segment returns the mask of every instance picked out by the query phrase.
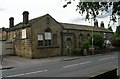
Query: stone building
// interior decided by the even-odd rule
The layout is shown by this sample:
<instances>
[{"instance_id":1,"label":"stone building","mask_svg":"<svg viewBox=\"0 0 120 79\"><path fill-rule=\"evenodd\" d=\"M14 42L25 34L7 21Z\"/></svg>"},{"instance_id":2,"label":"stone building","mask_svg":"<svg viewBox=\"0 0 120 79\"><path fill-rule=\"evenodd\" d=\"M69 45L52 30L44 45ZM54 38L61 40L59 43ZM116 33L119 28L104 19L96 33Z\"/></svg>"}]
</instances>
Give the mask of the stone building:
<instances>
[{"instance_id":1,"label":"stone building","mask_svg":"<svg viewBox=\"0 0 120 79\"><path fill-rule=\"evenodd\" d=\"M79 48L80 48L80 44L81 40L85 38L90 36L93 29L95 33L96 32L99 32L103 34L107 39L111 39L112 32L109 30L104 28L98 27L93 27L85 25L79 25L75 24L63 23L58 22L52 17L48 14L45 15L40 17L29 20L29 13L28 11L24 11L23 14L23 22L20 23L14 26L14 18L12 17L9 19L10 27L7 32L7 42L12 42L13 46L14 54L19 56L31 58L37 58L44 57L55 56L66 55L73 54L74 49Z\"/></svg>"}]
</instances>

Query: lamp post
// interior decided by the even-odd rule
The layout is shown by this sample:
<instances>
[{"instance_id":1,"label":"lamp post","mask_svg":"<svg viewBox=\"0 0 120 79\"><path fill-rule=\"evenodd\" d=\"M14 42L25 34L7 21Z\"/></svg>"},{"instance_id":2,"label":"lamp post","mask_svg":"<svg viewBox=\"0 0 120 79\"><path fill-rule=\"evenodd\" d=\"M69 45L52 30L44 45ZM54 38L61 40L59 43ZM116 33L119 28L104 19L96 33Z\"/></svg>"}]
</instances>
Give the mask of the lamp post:
<instances>
[{"instance_id":1,"label":"lamp post","mask_svg":"<svg viewBox=\"0 0 120 79\"><path fill-rule=\"evenodd\" d=\"M94 54L94 49L93 42L94 40L93 35L93 31L92 20L92 15L91 17L91 21L92 33L92 42L91 40L92 44L92 54Z\"/></svg>"}]
</instances>

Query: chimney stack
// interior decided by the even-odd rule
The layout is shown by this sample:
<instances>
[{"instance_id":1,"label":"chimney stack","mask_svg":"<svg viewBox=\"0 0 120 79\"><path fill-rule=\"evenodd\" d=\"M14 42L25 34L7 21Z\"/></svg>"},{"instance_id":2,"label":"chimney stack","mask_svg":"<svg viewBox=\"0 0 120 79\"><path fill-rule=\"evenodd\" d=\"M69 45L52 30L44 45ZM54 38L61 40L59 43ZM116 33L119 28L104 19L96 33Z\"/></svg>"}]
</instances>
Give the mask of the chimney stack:
<instances>
[{"instance_id":1,"label":"chimney stack","mask_svg":"<svg viewBox=\"0 0 120 79\"><path fill-rule=\"evenodd\" d=\"M29 12L28 11L24 11L23 14L23 24L28 24L29 18Z\"/></svg>"},{"instance_id":2,"label":"chimney stack","mask_svg":"<svg viewBox=\"0 0 120 79\"><path fill-rule=\"evenodd\" d=\"M104 27L104 22L102 20L100 25L103 29Z\"/></svg>"},{"instance_id":3,"label":"chimney stack","mask_svg":"<svg viewBox=\"0 0 120 79\"><path fill-rule=\"evenodd\" d=\"M94 27L98 27L98 21L96 19L94 22Z\"/></svg>"},{"instance_id":4,"label":"chimney stack","mask_svg":"<svg viewBox=\"0 0 120 79\"><path fill-rule=\"evenodd\" d=\"M15 18L11 17L9 19L9 28L12 28L14 25L14 19Z\"/></svg>"}]
</instances>

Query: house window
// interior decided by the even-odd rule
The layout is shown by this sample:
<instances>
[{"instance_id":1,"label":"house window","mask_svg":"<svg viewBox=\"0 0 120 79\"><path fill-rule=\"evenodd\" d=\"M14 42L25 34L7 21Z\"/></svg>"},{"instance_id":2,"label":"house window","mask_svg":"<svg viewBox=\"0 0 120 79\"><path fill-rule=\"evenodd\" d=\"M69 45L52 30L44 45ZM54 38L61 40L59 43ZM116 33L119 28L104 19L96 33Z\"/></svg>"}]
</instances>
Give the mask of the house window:
<instances>
[{"instance_id":1,"label":"house window","mask_svg":"<svg viewBox=\"0 0 120 79\"><path fill-rule=\"evenodd\" d=\"M103 33L104 37L105 39L106 37L106 33Z\"/></svg>"},{"instance_id":2,"label":"house window","mask_svg":"<svg viewBox=\"0 0 120 79\"><path fill-rule=\"evenodd\" d=\"M81 47L81 43L83 39L83 34L81 32L79 35L79 47Z\"/></svg>"},{"instance_id":3,"label":"house window","mask_svg":"<svg viewBox=\"0 0 120 79\"><path fill-rule=\"evenodd\" d=\"M39 33L38 34L38 46L43 46L43 34Z\"/></svg>"},{"instance_id":4,"label":"house window","mask_svg":"<svg viewBox=\"0 0 120 79\"><path fill-rule=\"evenodd\" d=\"M57 34L53 34L53 45L56 46L57 44L57 38L58 38Z\"/></svg>"},{"instance_id":5,"label":"house window","mask_svg":"<svg viewBox=\"0 0 120 79\"><path fill-rule=\"evenodd\" d=\"M23 39L26 38L26 29L23 29L22 32L22 37Z\"/></svg>"},{"instance_id":6,"label":"house window","mask_svg":"<svg viewBox=\"0 0 120 79\"><path fill-rule=\"evenodd\" d=\"M51 32L45 32L45 46L51 46L51 38L52 40L51 36Z\"/></svg>"}]
</instances>

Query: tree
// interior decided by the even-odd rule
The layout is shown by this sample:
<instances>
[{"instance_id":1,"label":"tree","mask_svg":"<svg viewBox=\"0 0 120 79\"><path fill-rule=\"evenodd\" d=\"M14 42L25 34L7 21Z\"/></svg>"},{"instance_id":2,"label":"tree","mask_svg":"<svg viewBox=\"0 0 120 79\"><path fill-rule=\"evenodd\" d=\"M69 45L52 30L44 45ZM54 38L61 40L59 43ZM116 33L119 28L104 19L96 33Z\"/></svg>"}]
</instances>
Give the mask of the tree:
<instances>
[{"instance_id":1,"label":"tree","mask_svg":"<svg viewBox=\"0 0 120 79\"><path fill-rule=\"evenodd\" d=\"M98 15L104 13L102 12L110 13L109 8L112 8L112 13L110 17L110 23L111 21L116 22L116 18L117 20L116 16L119 15L120 15L120 1L118 2L83 2L80 0L76 6L76 11L77 11L81 14L86 14L86 19L89 20L91 14L92 17L93 15L94 21ZM64 8L68 6L68 5L72 3L72 0L64 0L66 1L66 4L62 7ZM76 0L73 0L74 1Z\"/></svg>"},{"instance_id":2,"label":"tree","mask_svg":"<svg viewBox=\"0 0 120 79\"><path fill-rule=\"evenodd\" d=\"M107 28L110 29L108 30L113 31L111 26Z\"/></svg>"},{"instance_id":3,"label":"tree","mask_svg":"<svg viewBox=\"0 0 120 79\"><path fill-rule=\"evenodd\" d=\"M113 38L114 38L112 42L113 45L119 47L120 47L120 25L118 26L117 27L117 28Z\"/></svg>"},{"instance_id":4,"label":"tree","mask_svg":"<svg viewBox=\"0 0 120 79\"><path fill-rule=\"evenodd\" d=\"M118 27L117 25L116 34L118 36L120 36L120 24Z\"/></svg>"},{"instance_id":5,"label":"tree","mask_svg":"<svg viewBox=\"0 0 120 79\"><path fill-rule=\"evenodd\" d=\"M93 44L96 49L100 49L103 48L104 38L100 33L94 33L93 36ZM90 37L90 42L92 45L92 37Z\"/></svg>"},{"instance_id":6,"label":"tree","mask_svg":"<svg viewBox=\"0 0 120 79\"><path fill-rule=\"evenodd\" d=\"M82 39L81 45L83 49L88 49L90 45L90 43L89 39L84 39L83 41Z\"/></svg>"}]
</instances>

